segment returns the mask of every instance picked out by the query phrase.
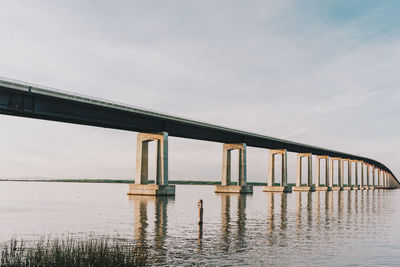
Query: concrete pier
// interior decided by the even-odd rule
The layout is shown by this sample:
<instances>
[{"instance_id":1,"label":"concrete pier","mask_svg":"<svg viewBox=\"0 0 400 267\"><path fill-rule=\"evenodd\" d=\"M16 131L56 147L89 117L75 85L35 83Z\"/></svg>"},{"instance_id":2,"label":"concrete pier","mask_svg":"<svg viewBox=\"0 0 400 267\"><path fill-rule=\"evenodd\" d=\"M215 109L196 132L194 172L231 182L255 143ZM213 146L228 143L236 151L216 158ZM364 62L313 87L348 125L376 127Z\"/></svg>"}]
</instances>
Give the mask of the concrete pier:
<instances>
[{"instance_id":1,"label":"concrete pier","mask_svg":"<svg viewBox=\"0 0 400 267\"><path fill-rule=\"evenodd\" d=\"M382 174L383 170L379 169L378 170L378 178L377 185L377 189L382 189Z\"/></svg>"},{"instance_id":2,"label":"concrete pier","mask_svg":"<svg viewBox=\"0 0 400 267\"><path fill-rule=\"evenodd\" d=\"M277 149L275 150L270 150L269 159L269 173L267 186L264 186L263 189L264 192L291 192L291 188L287 185L287 150L285 149ZM275 156L277 155L281 155L282 164L281 173L281 181L279 185L275 185Z\"/></svg>"},{"instance_id":3,"label":"concrete pier","mask_svg":"<svg viewBox=\"0 0 400 267\"><path fill-rule=\"evenodd\" d=\"M353 190L359 190L359 173L358 169L359 161L355 160L352 160L352 162L354 162L355 173L354 184L352 187Z\"/></svg>"},{"instance_id":4,"label":"concrete pier","mask_svg":"<svg viewBox=\"0 0 400 267\"><path fill-rule=\"evenodd\" d=\"M224 144L223 147L222 177L221 185L217 185L215 188L215 193L253 193L253 187L247 185L247 175L246 152L246 143L240 143L238 144ZM239 150L239 157L238 176L237 185L231 185L231 150Z\"/></svg>"},{"instance_id":5,"label":"concrete pier","mask_svg":"<svg viewBox=\"0 0 400 267\"><path fill-rule=\"evenodd\" d=\"M360 183L359 190L364 190L364 163L363 161L359 161L359 162L361 166L361 172Z\"/></svg>"},{"instance_id":6,"label":"concrete pier","mask_svg":"<svg viewBox=\"0 0 400 267\"><path fill-rule=\"evenodd\" d=\"M168 132L163 132L161 133L138 133L137 136L136 170L135 180L135 184L130 184L129 187L128 195L154 195L158 196L175 195L175 185L168 185ZM157 141L156 170L156 175L155 184L148 184L148 144L152 141Z\"/></svg>"},{"instance_id":7,"label":"concrete pier","mask_svg":"<svg viewBox=\"0 0 400 267\"><path fill-rule=\"evenodd\" d=\"M332 186L332 191L339 191L343 190L343 162L341 158L337 157L335 158L331 158L331 163L330 168L331 172L330 177L330 183ZM338 183L335 187L333 184L334 172L334 162L337 161L338 163Z\"/></svg>"},{"instance_id":8,"label":"concrete pier","mask_svg":"<svg viewBox=\"0 0 400 267\"><path fill-rule=\"evenodd\" d=\"M308 192L315 191L314 187L312 185L312 154L310 153L298 153L297 158L297 173L296 186L292 188L292 191L297 191ZM306 185L302 185L302 160L303 158L307 158L308 165L306 166L308 167L307 172L307 180Z\"/></svg>"},{"instance_id":9,"label":"concrete pier","mask_svg":"<svg viewBox=\"0 0 400 267\"><path fill-rule=\"evenodd\" d=\"M329 156L319 155L317 156L316 157L317 162L316 160L317 168L316 166L317 172L315 187L315 190L318 191L331 191L331 185L329 185ZM325 183L322 187L321 184L321 177L320 162L321 160L325 160Z\"/></svg>"},{"instance_id":10,"label":"concrete pier","mask_svg":"<svg viewBox=\"0 0 400 267\"><path fill-rule=\"evenodd\" d=\"M370 164L366 164L366 189L370 189Z\"/></svg>"},{"instance_id":11,"label":"concrete pier","mask_svg":"<svg viewBox=\"0 0 400 267\"><path fill-rule=\"evenodd\" d=\"M347 169L348 173L347 182L346 186L343 185L343 190L352 190L352 163L350 159L345 159L343 160L342 161L342 167L344 170L344 163L347 162ZM343 176L343 181L344 179L344 174Z\"/></svg>"}]
</instances>

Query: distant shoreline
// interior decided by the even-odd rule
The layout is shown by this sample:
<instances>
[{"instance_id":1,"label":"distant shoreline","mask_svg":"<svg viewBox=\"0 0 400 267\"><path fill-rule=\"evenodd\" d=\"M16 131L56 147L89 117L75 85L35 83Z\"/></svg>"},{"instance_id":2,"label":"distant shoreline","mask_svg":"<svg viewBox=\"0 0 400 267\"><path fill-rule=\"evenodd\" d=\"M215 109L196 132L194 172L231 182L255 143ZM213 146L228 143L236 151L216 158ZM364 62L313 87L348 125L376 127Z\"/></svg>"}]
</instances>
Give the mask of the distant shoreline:
<instances>
[{"instance_id":1,"label":"distant shoreline","mask_svg":"<svg viewBox=\"0 0 400 267\"><path fill-rule=\"evenodd\" d=\"M38 182L54 182L77 183L109 183L130 184L134 183L134 180L114 179L0 179L0 182ZM218 181L201 181L179 180L169 180L168 183L175 185L219 185L222 183ZM255 182L248 182L247 185L258 186L265 186L267 183ZM149 180L149 183L154 183L154 180ZM234 182L230 184L235 184Z\"/></svg>"}]
</instances>

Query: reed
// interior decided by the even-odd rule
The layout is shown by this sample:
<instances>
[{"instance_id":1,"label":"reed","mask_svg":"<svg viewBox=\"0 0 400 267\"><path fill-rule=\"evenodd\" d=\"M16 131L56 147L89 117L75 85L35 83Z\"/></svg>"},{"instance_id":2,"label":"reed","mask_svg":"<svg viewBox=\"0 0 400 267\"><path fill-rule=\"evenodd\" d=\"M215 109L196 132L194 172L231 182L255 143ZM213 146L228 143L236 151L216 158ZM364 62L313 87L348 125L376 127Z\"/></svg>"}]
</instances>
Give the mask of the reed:
<instances>
[{"instance_id":1,"label":"reed","mask_svg":"<svg viewBox=\"0 0 400 267\"><path fill-rule=\"evenodd\" d=\"M91 237L84 239L69 237L52 239L49 237L45 238L43 237L35 241L30 241L18 240L14 238L0 245L0 266L28 266L32 267L41 266L66 266L70 267L81 266L149 266L149 255L147 249L136 245L131 242L119 239L113 239L102 237Z\"/></svg>"}]
</instances>

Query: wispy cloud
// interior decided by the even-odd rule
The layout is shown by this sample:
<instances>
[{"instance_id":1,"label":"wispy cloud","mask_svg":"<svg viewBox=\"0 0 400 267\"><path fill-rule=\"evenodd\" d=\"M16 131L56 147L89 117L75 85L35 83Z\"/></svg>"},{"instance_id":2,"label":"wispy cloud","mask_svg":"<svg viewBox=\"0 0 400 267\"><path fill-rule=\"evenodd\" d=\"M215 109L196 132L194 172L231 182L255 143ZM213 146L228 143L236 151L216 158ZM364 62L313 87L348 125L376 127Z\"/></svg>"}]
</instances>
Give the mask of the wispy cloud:
<instances>
[{"instance_id":1,"label":"wispy cloud","mask_svg":"<svg viewBox=\"0 0 400 267\"><path fill-rule=\"evenodd\" d=\"M396 155L381 152L397 143L392 133L400 133L399 111L398 107L400 78L398 71L400 63L399 12L400 4L395 1L280 1L252 1L243 5L243 1L157 2L157 9L152 1L121 1L119 5L109 1L97 1L95 7L88 2L76 1L56 2L44 0L35 2L6 0L2 2L3 15L0 19L0 34L7 37L0 42L0 74L11 77L116 100L282 138L378 157L399 173L400 149ZM2 170L2 175L15 177L26 176L114 177L117 172L120 177L132 177L134 166L134 134L52 123L0 117L9 126L2 130L0 145L17 158L19 163L31 162L23 171L10 167ZM171 172L199 178L220 177L220 145L194 142L189 145L182 140L173 139L171 149ZM249 177L264 177L265 166L251 166ZM175 152L189 155L194 148L200 152L194 156L200 167L196 169L190 157L173 156ZM51 141L52 149L42 149L34 143L44 145ZM43 168L43 161L34 158L48 159L50 168ZM83 144L78 140L87 135L92 136ZM55 139L44 140L48 130ZM379 145L371 144L373 138L381 138ZM65 161L74 164L75 168L65 168ZM113 157L98 156L100 150ZM20 146L10 146L9 138ZM67 147L62 140L70 139ZM0 156L0 162L10 160ZM89 167L81 162L90 162Z\"/></svg>"}]
</instances>

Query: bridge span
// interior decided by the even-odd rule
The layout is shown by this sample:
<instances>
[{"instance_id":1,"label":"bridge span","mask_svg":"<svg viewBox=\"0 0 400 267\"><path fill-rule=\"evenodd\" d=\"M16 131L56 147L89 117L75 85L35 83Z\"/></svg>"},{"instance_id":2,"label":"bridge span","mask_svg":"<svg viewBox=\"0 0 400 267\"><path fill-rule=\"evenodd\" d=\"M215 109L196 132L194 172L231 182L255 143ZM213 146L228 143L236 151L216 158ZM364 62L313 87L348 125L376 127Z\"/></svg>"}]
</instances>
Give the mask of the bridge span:
<instances>
[{"instance_id":1,"label":"bridge span","mask_svg":"<svg viewBox=\"0 0 400 267\"><path fill-rule=\"evenodd\" d=\"M246 146L269 149L270 155L267 186L262 190L273 192L346 190L359 190L393 188L400 188L400 183L388 167L376 160L351 154L299 143L234 129L167 114L110 101L81 95L25 82L0 77L0 114L101 127L138 132L135 184L130 184L128 194L159 195L175 195L175 187L168 184L168 136L178 137L223 143L223 156L221 185L216 187L216 192L252 193L252 187L247 185L246 162ZM148 177L148 145L150 141L157 141L157 167L155 184L149 184ZM296 186L292 187L287 184L287 152L293 152L298 153ZM236 185L231 184L231 150L239 150L239 177ZM282 166L279 182L275 181L275 157L280 157ZM303 182L302 171L302 159L308 160L307 170L307 179ZM316 178L313 182L312 155L317 158ZM321 181L321 175L320 164L321 160L325 161L325 181ZM337 184L333 184L334 173L337 173ZM344 173L345 169L348 173L346 182ZM354 169L355 176L351 177Z\"/></svg>"}]
</instances>

